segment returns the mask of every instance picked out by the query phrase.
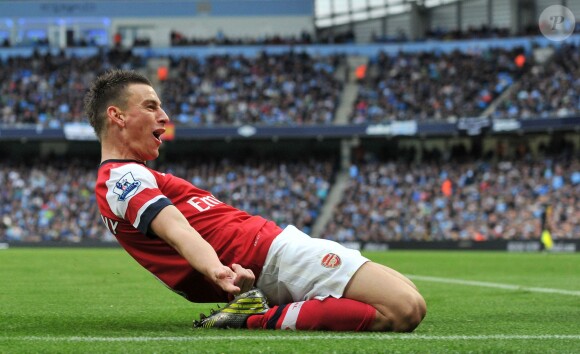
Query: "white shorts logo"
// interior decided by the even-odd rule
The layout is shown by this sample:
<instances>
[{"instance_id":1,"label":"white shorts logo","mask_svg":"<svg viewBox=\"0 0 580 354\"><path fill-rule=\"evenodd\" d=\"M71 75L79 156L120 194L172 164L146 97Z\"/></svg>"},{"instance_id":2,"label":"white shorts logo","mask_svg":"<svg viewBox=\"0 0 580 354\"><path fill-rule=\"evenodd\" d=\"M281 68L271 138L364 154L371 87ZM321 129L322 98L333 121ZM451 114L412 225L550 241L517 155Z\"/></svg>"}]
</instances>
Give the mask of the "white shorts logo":
<instances>
[{"instance_id":1,"label":"white shorts logo","mask_svg":"<svg viewBox=\"0 0 580 354\"><path fill-rule=\"evenodd\" d=\"M341 260L339 256L333 253L327 253L323 258L321 262L321 265L327 268L338 268L342 264Z\"/></svg>"}]
</instances>

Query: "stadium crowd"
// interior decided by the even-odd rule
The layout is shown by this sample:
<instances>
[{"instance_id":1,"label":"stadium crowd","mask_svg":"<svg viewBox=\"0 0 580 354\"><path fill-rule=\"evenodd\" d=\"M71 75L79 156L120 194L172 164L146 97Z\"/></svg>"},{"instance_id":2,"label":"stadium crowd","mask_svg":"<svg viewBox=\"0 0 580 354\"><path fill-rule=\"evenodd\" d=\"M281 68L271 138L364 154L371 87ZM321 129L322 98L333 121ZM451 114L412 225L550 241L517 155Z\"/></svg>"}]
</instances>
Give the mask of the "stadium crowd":
<instances>
[{"instance_id":1,"label":"stadium crowd","mask_svg":"<svg viewBox=\"0 0 580 354\"><path fill-rule=\"evenodd\" d=\"M493 114L494 118L566 117L580 114L580 51L577 45L561 45L553 58L544 65L540 64L533 65L517 83L509 97L502 101Z\"/></svg>"},{"instance_id":2,"label":"stadium crowd","mask_svg":"<svg viewBox=\"0 0 580 354\"><path fill-rule=\"evenodd\" d=\"M544 159L504 160L489 162L474 160L463 162L425 162L418 165L396 162L368 162L353 164L349 185L321 237L342 241L380 242L398 240L457 240L534 239L540 236L541 214L545 205L553 205L552 234L557 239L580 238L580 159L576 157L565 159L553 157ZM28 163L3 161L0 165L0 241L20 242L59 241L77 242L92 240L108 242L114 240L101 222L94 198L95 166L78 161L46 159ZM211 191L218 199L250 212L268 217L283 226L292 223L309 233L320 212L333 182L335 172L333 163L320 160L287 161L235 162L225 159L218 162L169 163L158 168L185 178L200 187Z\"/></svg>"},{"instance_id":3,"label":"stadium crowd","mask_svg":"<svg viewBox=\"0 0 580 354\"><path fill-rule=\"evenodd\" d=\"M198 46L217 45L221 46L244 45L301 45L314 43L314 38L308 31L304 31L298 36L290 35L286 36L274 35L267 35L254 38L255 37L234 37L225 35L222 31L218 31L214 37L188 37L179 31L173 30L170 34L170 42L172 46Z\"/></svg>"},{"instance_id":4,"label":"stadium crowd","mask_svg":"<svg viewBox=\"0 0 580 354\"><path fill-rule=\"evenodd\" d=\"M438 27L436 28L426 30L425 35L425 39L450 40L480 39L497 38L507 38L511 36L509 27L502 27L490 26L483 24L479 26L470 26L464 30L450 30ZM528 35L531 33L523 33Z\"/></svg>"},{"instance_id":5,"label":"stadium crowd","mask_svg":"<svg viewBox=\"0 0 580 354\"><path fill-rule=\"evenodd\" d=\"M24 242L57 241L77 242L89 240L110 241L114 239L100 219L94 195L96 172L94 164L48 159L31 163L5 161L0 163L0 183L3 187L0 192L0 241ZM282 163L276 161L242 164L223 160L217 163L181 164L169 164L158 169L187 179L199 187L210 191L219 199L250 212L266 216L284 226L291 222L309 232L326 197L333 172L332 163L319 161L289 162Z\"/></svg>"},{"instance_id":6,"label":"stadium crowd","mask_svg":"<svg viewBox=\"0 0 580 354\"><path fill-rule=\"evenodd\" d=\"M446 53L427 52L421 53L399 53L393 57L381 52L371 63L368 77L361 80L358 97L355 103L351 120L354 124L387 122L397 120L417 120L474 117L480 116L493 100L513 84L525 69L516 65L513 59L524 52L520 47L509 50L497 48L478 52L465 53L457 51Z\"/></svg>"},{"instance_id":7,"label":"stadium crowd","mask_svg":"<svg viewBox=\"0 0 580 354\"><path fill-rule=\"evenodd\" d=\"M333 218L323 233L322 237L343 242L372 242L422 240L454 240L537 239L541 233L541 222L546 206L551 205L554 211L550 223L552 236L558 239L580 238L580 159L576 156L566 158L527 159L519 160L507 159L494 162L477 161L459 162L423 162L419 165L399 162L371 162L352 165L349 184L342 199L333 212Z\"/></svg>"},{"instance_id":8,"label":"stadium crowd","mask_svg":"<svg viewBox=\"0 0 580 354\"><path fill-rule=\"evenodd\" d=\"M332 124L343 84L334 75L341 56L311 57L306 54L287 53L278 55L263 54L255 59L241 56L231 57L227 55L209 57L204 59L188 58L174 59L170 70L172 74L162 85L161 89L164 106L177 124L200 125L227 125L256 124L279 125ZM0 123L9 125L32 124L45 128L58 128L68 122L86 122L82 109L82 100L88 84L98 74L113 67L144 69L146 65L144 59L129 52L113 50L88 57L67 57L62 53L41 55L37 52L29 58L14 57L7 60L0 75Z\"/></svg>"},{"instance_id":9,"label":"stadium crowd","mask_svg":"<svg viewBox=\"0 0 580 354\"><path fill-rule=\"evenodd\" d=\"M394 240L453 240L529 239L539 237L541 214L547 204L553 206L552 235L560 239L580 237L580 161L576 156L566 159L551 157L545 159L451 162L425 162L420 165L389 162L365 162L352 165L349 185L322 236L340 241L380 242ZM371 61L367 78L361 81L350 122L358 124L406 120L446 119L482 115L507 89L513 89L490 115L495 118L565 117L580 114L580 49L574 45L563 45L545 65L534 63L532 56L518 48L446 53L400 53L392 57L382 53ZM290 52L282 54L262 54L256 57L217 55L204 58L190 57L170 58L169 76L158 87L164 107L177 125L203 126L256 124L277 125L333 124L344 82L336 74L345 61L343 55L319 56ZM29 163L0 160L0 241L114 241L99 218L94 197L95 166L75 161L50 160ZM334 180L335 167L332 163L318 160L244 162L221 161L214 163L169 164L160 167L212 192L218 199L253 213L273 219L282 226L292 223L310 233ZM59 128L70 122L85 122L82 100L90 82L102 71L113 68L145 70L148 62L128 49L99 50L98 55L83 57L35 52L31 57L10 57L0 63L0 126L31 124L39 128ZM523 54L524 59L520 66L515 59Z\"/></svg>"},{"instance_id":10,"label":"stadium crowd","mask_svg":"<svg viewBox=\"0 0 580 354\"><path fill-rule=\"evenodd\" d=\"M29 57L10 57L1 63L2 67L0 71L0 124L11 126L17 126L23 124L32 124L42 128L60 128L64 123L75 122L87 122L83 109L83 98L90 82L101 72L110 68L138 68L144 65L142 58L125 51L111 50L99 52L97 55L84 57L68 56L62 51L56 54L35 52Z\"/></svg>"},{"instance_id":11,"label":"stadium crowd","mask_svg":"<svg viewBox=\"0 0 580 354\"><path fill-rule=\"evenodd\" d=\"M563 46L545 66L533 63L533 57L519 48L447 53L400 53L392 57L382 53L371 61L366 79L361 80L358 95L349 121L356 124L384 122L396 120L423 120L478 116L484 113L496 118L522 118L577 115L580 110L579 75L580 50L576 45ZM338 69L345 62L344 55L313 56L302 53L289 52L282 54L262 54L256 57L217 55L204 58L172 58L167 79L163 80L159 90L166 109L176 124L202 126L257 124L274 125L333 124L344 84L342 75L337 75ZM40 128L59 128L69 122L86 122L82 109L82 98L89 82L100 72L116 67L146 70L147 59L121 49L103 50L96 55L85 57L35 52L31 57L9 57L1 63L3 68L0 72L0 124L10 126L33 124ZM494 100L509 88L514 90L493 113Z\"/></svg>"},{"instance_id":12,"label":"stadium crowd","mask_svg":"<svg viewBox=\"0 0 580 354\"><path fill-rule=\"evenodd\" d=\"M77 242L88 240L111 241L113 237L107 230L100 219L94 193L96 173L87 166L75 161L36 161L32 163L18 162L0 162L0 183L3 187L0 192L0 241L21 241L25 242L58 241Z\"/></svg>"},{"instance_id":13,"label":"stadium crowd","mask_svg":"<svg viewBox=\"0 0 580 354\"><path fill-rule=\"evenodd\" d=\"M318 216L329 190L334 172L334 168L331 162L318 160L290 161L248 159L247 163L235 162L226 159L217 162L178 164L171 164L161 168L172 174L183 177L198 187L209 191L220 200L236 207L247 211L251 214L264 216L283 226L292 224L302 229L306 232L310 232L314 222Z\"/></svg>"},{"instance_id":14,"label":"stadium crowd","mask_svg":"<svg viewBox=\"0 0 580 354\"><path fill-rule=\"evenodd\" d=\"M171 66L172 75L164 82L161 90L166 110L171 113L175 122L182 124L211 126L212 125L234 125L253 124L278 125L332 124L343 84L334 76L341 57L337 55L318 57L290 52L285 54L271 55L264 53L255 58L239 56L212 56L204 59L185 57L174 60Z\"/></svg>"}]
</instances>

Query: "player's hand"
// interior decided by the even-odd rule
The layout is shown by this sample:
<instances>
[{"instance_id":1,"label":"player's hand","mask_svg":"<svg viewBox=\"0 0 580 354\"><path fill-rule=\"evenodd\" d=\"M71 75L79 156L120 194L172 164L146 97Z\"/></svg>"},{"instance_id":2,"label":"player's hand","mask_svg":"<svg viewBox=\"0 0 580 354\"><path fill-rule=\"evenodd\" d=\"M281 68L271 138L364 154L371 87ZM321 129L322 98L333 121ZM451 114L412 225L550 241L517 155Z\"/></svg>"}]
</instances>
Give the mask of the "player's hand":
<instances>
[{"instance_id":1,"label":"player's hand","mask_svg":"<svg viewBox=\"0 0 580 354\"><path fill-rule=\"evenodd\" d=\"M235 283L237 276L233 270L226 266L222 266L214 270L213 275L213 281L218 285L226 292L232 296L238 295L240 292L240 288Z\"/></svg>"},{"instance_id":2,"label":"player's hand","mask_svg":"<svg viewBox=\"0 0 580 354\"><path fill-rule=\"evenodd\" d=\"M214 282L220 286L225 291L231 295L234 296L252 289L255 281L255 276L252 270L244 268L238 264L232 264L232 268L225 266L220 267L214 271Z\"/></svg>"},{"instance_id":3,"label":"player's hand","mask_svg":"<svg viewBox=\"0 0 580 354\"><path fill-rule=\"evenodd\" d=\"M244 268L238 264L232 264L232 270L235 272L236 276L234 284L240 288L240 293L243 293L252 289L254 285L255 280L255 276L252 270Z\"/></svg>"}]
</instances>

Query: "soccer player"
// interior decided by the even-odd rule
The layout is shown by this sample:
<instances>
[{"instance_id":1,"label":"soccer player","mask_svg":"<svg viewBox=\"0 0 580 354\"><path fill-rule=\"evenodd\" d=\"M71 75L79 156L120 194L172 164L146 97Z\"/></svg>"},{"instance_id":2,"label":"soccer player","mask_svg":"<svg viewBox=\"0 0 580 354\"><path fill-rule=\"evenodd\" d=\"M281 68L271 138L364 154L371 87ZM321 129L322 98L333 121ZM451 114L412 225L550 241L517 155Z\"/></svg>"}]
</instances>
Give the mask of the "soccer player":
<instances>
[{"instance_id":1,"label":"soccer player","mask_svg":"<svg viewBox=\"0 0 580 354\"><path fill-rule=\"evenodd\" d=\"M207 191L199 189L184 179L148 168L147 162L158 158L162 137L169 119L158 96L147 78L133 71L113 70L97 77L85 98L85 110L101 145L101 158L95 190L102 220L126 251L140 264L171 289L192 302L230 302L226 307L194 322L194 327L355 331L413 331L427 314L425 301L411 281L393 269L370 261L358 252L331 241L312 238L292 226L282 229L271 221L247 213L222 202Z\"/></svg>"}]
</instances>

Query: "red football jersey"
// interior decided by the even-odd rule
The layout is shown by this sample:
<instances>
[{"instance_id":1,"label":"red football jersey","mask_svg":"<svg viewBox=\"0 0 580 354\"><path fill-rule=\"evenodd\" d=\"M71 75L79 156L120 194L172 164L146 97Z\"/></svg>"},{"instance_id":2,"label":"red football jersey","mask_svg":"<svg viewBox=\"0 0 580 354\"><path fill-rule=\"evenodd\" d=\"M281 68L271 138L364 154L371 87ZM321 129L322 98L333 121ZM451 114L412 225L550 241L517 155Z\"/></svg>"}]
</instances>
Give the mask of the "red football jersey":
<instances>
[{"instance_id":1,"label":"red football jersey","mask_svg":"<svg viewBox=\"0 0 580 354\"><path fill-rule=\"evenodd\" d=\"M179 209L189 222L216 251L222 263L229 266L234 262L252 270L258 278L269 248L273 240L282 230L274 223L259 216L254 216L220 201L209 192L198 188L183 179L148 168L145 164L130 160L109 160L102 163L99 169L95 190L98 204L103 222L124 248L137 262L147 269L170 288L193 302L228 302L228 295L198 272L172 247L154 234L149 228L151 222L164 207L172 204Z\"/></svg>"}]
</instances>

